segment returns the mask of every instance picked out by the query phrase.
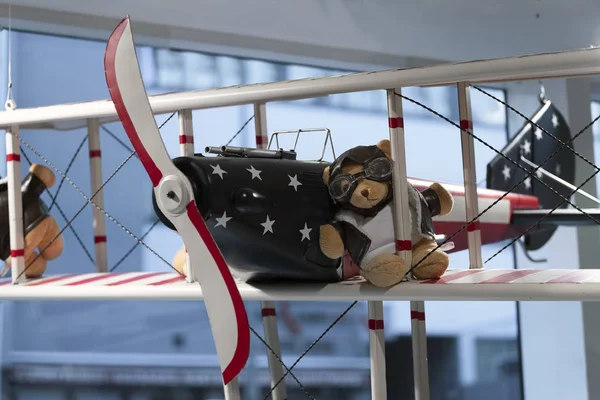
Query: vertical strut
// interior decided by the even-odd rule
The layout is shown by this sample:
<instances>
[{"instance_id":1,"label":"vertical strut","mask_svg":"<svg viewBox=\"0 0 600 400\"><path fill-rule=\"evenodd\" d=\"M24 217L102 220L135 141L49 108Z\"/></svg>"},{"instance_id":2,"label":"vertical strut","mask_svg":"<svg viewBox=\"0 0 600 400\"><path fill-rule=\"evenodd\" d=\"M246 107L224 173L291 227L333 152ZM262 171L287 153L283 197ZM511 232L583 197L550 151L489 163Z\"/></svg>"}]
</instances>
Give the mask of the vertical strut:
<instances>
[{"instance_id":1,"label":"vertical strut","mask_svg":"<svg viewBox=\"0 0 600 400\"><path fill-rule=\"evenodd\" d=\"M457 83L459 112L461 131L461 138L464 182L465 192L466 215L467 221L473 220L479 213L477 191L477 185L474 146L474 139L472 135L473 126L472 117L470 95L470 86L464 82ZM471 222L467 229L470 270L471 269L483 268L481 246L481 234L478 220Z\"/></svg>"},{"instance_id":2,"label":"vertical strut","mask_svg":"<svg viewBox=\"0 0 600 400\"><path fill-rule=\"evenodd\" d=\"M96 196L91 200L104 210L104 202L103 190L97 191L103 184L102 174L101 152L99 123L97 119L88 119L88 135L91 183L91 192L93 196L96 192ZM93 223L95 250L96 266L97 272L108 272L107 248L106 225L106 220L104 215L97 207L93 207Z\"/></svg>"},{"instance_id":3,"label":"vertical strut","mask_svg":"<svg viewBox=\"0 0 600 400\"><path fill-rule=\"evenodd\" d=\"M179 133L180 155L190 157L194 156L194 140L193 127L192 110L178 110ZM197 280L194 274L194 270L191 266L188 254L186 250L186 257L185 274L187 282L194 282Z\"/></svg>"},{"instance_id":4,"label":"vertical strut","mask_svg":"<svg viewBox=\"0 0 600 400\"><path fill-rule=\"evenodd\" d=\"M387 396L386 383L385 350L383 301L368 301L368 321L369 331L370 353L371 379L371 399L376 400L386 400Z\"/></svg>"},{"instance_id":5,"label":"vertical strut","mask_svg":"<svg viewBox=\"0 0 600 400\"><path fill-rule=\"evenodd\" d=\"M280 379L284 376L283 366L280 361L282 359L275 308L275 303L271 301L262 301L261 304L265 336L265 340L271 349L267 349L267 353L271 384L272 387L281 380L281 381L272 392L272 400L285 400L287 397L285 381ZM268 133L266 117L266 103L254 104L254 114L256 147L260 149L265 149L268 144Z\"/></svg>"},{"instance_id":6,"label":"vertical strut","mask_svg":"<svg viewBox=\"0 0 600 400\"><path fill-rule=\"evenodd\" d=\"M407 269L411 269L412 254L411 231L409 209L405 143L402 104L396 93L401 94L401 89L387 89L389 126L392 156L394 162L393 177L394 203L393 212L397 254L404 259ZM415 390L415 400L429 400L429 386L425 324L412 324L413 363ZM411 301L411 310L424 309L424 303Z\"/></svg>"},{"instance_id":7,"label":"vertical strut","mask_svg":"<svg viewBox=\"0 0 600 400\"><path fill-rule=\"evenodd\" d=\"M7 183L9 218L10 246L10 254L12 281L14 283L18 283L25 280L25 274L21 275L25 269L24 246L23 216L21 188L21 176L20 153L19 140L14 136L19 134L19 130L18 126L11 126L6 132ZM12 110L7 101L7 110Z\"/></svg>"}]
</instances>

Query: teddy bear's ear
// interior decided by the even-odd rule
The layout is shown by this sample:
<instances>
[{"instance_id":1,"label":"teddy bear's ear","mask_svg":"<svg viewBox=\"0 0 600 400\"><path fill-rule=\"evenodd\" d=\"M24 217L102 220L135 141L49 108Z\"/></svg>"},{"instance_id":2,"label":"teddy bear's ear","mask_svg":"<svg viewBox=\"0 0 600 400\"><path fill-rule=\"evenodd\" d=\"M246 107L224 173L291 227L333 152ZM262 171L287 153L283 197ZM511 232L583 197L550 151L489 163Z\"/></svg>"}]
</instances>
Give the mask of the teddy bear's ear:
<instances>
[{"instance_id":1,"label":"teddy bear's ear","mask_svg":"<svg viewBox=\"0 0 600 400\"><path fill-rule=\"evenodd\" d=\"M390 159L392 159L391 152L391 144L389 139L383 139L385 140L381 140L377 145L378 148L384 152L386 156Z\"/></svg>"},{"instance_id":2,"label":"teddy bear's ear","mask_svg":"<svg viewBox=\"0 0 600 400\"><path fill-rule=\"evenodd\" d=\"M329 184L330 174L330 168L328 165L323 171L322 176L323 182L327 185Z\"/></svg>"}]
</instances>

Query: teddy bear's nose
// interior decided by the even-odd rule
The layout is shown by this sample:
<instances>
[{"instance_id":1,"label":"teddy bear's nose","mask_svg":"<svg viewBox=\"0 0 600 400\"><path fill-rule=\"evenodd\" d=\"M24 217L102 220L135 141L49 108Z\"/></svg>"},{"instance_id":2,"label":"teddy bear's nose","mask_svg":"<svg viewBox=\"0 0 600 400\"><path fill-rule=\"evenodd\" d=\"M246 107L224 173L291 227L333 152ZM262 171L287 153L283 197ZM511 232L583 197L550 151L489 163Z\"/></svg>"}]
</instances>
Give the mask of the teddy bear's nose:
<instances>
[{"instance_id":1,"label":"teddy bear's nose","mask_svg":"<svg viewBox=\"0 0 600 400\"><path fill-rule=\"evenodd\" d=\"M367 189L363 189L361 192L361 194L363 197L368 198L369 194L369 190Z\"/></svg>"}]
</instances>

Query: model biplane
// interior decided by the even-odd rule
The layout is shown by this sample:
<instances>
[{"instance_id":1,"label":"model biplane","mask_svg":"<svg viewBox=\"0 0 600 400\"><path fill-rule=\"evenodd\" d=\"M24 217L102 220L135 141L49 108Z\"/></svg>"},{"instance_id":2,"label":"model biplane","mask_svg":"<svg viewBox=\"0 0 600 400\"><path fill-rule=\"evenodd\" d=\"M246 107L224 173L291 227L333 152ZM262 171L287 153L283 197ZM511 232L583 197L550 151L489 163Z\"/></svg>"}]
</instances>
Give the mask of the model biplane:
<instances>
[{"instance_id":1,"label":"model biplane","mask_svg":"<svg viewBox=\"0 0 600 400\"><path fill-rule=\"evenodd\" d=\"M338 299L358 298L380 301L386 299L531 299L533 290L541 299L600 297L600 278L597 271L586 271L587 292L568 284L552 290L539 289L538 283L579 283L564 270L536 271L477 271L477 280L459 281L475 271L453 271L435 286L406 282L384 291L358 285L325 285L345 278L336 268L323 268L314 262L313 252L317 232L312 226L333 217L330 189L321 176L329 162L300 160L294 150L224 147L207 148L204 153L170 158L155 123L154 114L185 110L251 104L369 90L387 90L390 97L394 87L447 85L600 74L597 60L600 49L486 61L256 85L148 97L139 71L129 17L119 24L108 40L105 56L106 81L112 100L6 112L0 116L0 127L44 127L81 120L103 123L119 118L153 185L152 201L159 220L182 236L195 280L201 284L201 295L189 285L171 286L172 280L143 275L121 278L110 275L89 278L65 277L61 284L56 276L21 285L4 285L0 290L0 298L202 298L206 304L225 384L231 383L246 364L249 350L248 322L241 294L253 300L300 299ZM599 209L576 209L569 206L571 195L577 192L599 203L594 197L574 187L575 154L569 146L572 139L568 123L551 101L543 99L539 109L488 165L486 188L475 188L473 179L463 184L442 184L455 197L452 212L432 218L440 242L453 241L453 251L476 248L471 233L478 230L483 245L516 238L525 233L525 245L528 250L542 249L559 225L595 224ZM236 282L233 275L244 280L278 280L287 284L259 287ZM321 282L308 294L307 286L288 284L291 279ZM423 193L433 182L408 178L408 182ZM11 224L11 251L17 249L19 231ZM475 282L512 283L482 290ZM400 163L394 163L394 182L407 182L398 172ZM7 141L16 154L20 149L9 133ZM9 176L9 187L17 187L15 173ZM539 276L517 284L512 282L528 275ZM384 340L379 329L375 340Z\"/></svg>"},{"instance_id":2,"label":"model biplane","mask_svg":"<svg viewBox=\"0 0 600 400\"><path fill-rule=\"evenodd\" d=\"M323 170L329 163L298 160L294 151L223 147L214 149L207 148L207 153L217 153L216 158L199 154L189 157L170 158L162 141L146 94L137 62L129 20L125 19L115 30L108 42L105 59L106 80L119 117L152 182L154 209L164 224L180 233L203 288L210 318L219 328L215 338L220 358L227 361L223 364L225 381L232 377L227 368L238 371L246 345L239 343L248 339L241 326L247 323L241 299L227 266L247 279L260 278L281 279L300 278L324 281L340 280L343 276L334 269L328 269L314 261L315 235L311 236L311 226L333 218L330 191L322 179ZM570 196L571 187L560 182L574 180L575 155L559 144L571 141L571 134L564 118L551 102L543 101L541 108L532 119L539 127L529 122L511 141L488 166L487 188L476 191L480 210L495 204L479 218L482 244L498 242L522 234L531 217L540 213L549 213L553 207L562 207L564 211L558 218L548 217L537 232L529 233L527 243L530 248L540 248L550 237L556 225L586 221L577 210L566 210L565 198ZM455 212L435 220L436 233L451 237L466 222L464 189L458 185L445 185L456 199ZM538 178L552 177L553 186L527 178L523 185L507 195L506 190L532 170L535 166ZM527 169L519 170L505 161L507 157L528 159ZM465 232L454 239L457 251L468 247ZM538 166L555 153L552 173ZM419 190L425 190L431 182L414 179L410 181ZM554 140L542 137L540 127L554 131ZM239 329L231 329L235 323Z\"/></svg>"}]
</instances>

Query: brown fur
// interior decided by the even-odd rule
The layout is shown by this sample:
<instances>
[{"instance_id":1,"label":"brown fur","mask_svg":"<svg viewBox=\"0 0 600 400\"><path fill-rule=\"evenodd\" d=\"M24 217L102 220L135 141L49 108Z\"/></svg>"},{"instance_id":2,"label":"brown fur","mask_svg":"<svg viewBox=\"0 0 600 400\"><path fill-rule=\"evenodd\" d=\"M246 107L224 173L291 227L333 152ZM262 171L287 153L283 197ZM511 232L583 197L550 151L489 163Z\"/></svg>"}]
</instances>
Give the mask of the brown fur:
<instances>
[{"instance_id":1,"label":"brown fur","mask_svg":"<svg viewBox=\"0 0 600 400\"><path fill-rule=\"evenodd\" d=\"M40 278L46 270L47 266L47 261L58 258L62 254L64 247L64 240L62 235L59 235L60 229L55 219L51 216L47 216L44 220L39 223L35 228L26 235L25 240L25 276L28 278ZM54 186L55 182L55 175L51 170L38 164L34 164L30 167L29 171L34 174L43 181L47 188ZM6 261L8 267L11 262L11 256ZM39 252L43 250L43 253L38 257Z\"/></svg>"},{"instance_id":2,"label":"brown fur","mask_svg":"<svg viewBox=\"0 0 600 400\"><path fill-rule=\"evenodd\" d=\"M399 283L408 270L403 259L394 254L381 254L362 267L362 276L377 287L388 287ZM351 204L357 207L366 209L375 206L387 196L388 187L384 183L363 179L359 183L350 200ZM449 259L447 254L438 249L429 256L412 272L417 279L428 279L441 277L448 267ZM344 248L342 240L336 230L330 225L321 226L320 246L324 254L332 259L339 254L343 253ZM441 215L446 215L452 210L453 204L452 195L438 183L434 183L430 186L436 193L440 199ZM434 240L422 240L413 248L411 268L437 246ZM342 166L343 172L353 174L362 171L362 165L352 162L348 162ZM391 146L389 140L382 140L377 145L386 155L391 160ZM329 166L323 171L323 182L328 185L330 175Z\"/></svg>"}]
</instances>

